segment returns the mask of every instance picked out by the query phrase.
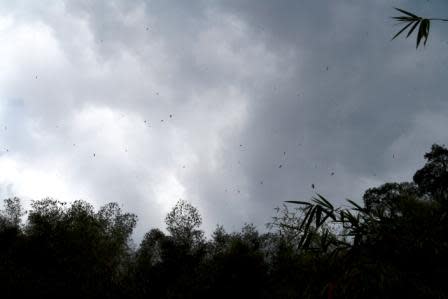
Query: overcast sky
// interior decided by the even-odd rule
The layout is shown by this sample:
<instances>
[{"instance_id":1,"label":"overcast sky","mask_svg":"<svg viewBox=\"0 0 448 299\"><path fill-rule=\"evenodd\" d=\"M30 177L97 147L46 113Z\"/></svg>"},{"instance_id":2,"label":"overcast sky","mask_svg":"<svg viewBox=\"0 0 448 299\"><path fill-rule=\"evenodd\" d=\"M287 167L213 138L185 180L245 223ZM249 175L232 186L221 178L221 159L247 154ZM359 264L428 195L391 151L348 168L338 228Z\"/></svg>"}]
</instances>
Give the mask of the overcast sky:
<instances>
[{"instance_id":1,"label":"overcast sky","mask_svg":"<svg viewBox=\"0 0 448 299\"><path fill-rule=\"evenodd\" d=\"M230 230L238 230L244 222L252 222L262 229L274 214L273 209L284 201L309 199L316 191L341 205L347 197L360 202L364 189L392 181L408 181L424 162L423 155L433 143L448 143L448 102L447 98L448 52L448 25L441 23L432 25L428 47L415 51L415 39L389 41L398 28L390 18L396 6L424 15L448 17L448 4L445 0L413 1L298 0L294 1L241 0L177 1L24 1L13 0L0 3L0 197L20 196L28 206L30 200L51 197L65 201L83 199L97 206L113 201L139 216L136 239L152 227L163 227L164 216L180 197L198 207L204 219L203 228L210 233L218 223Z\"/></svg>"}]
</instances>

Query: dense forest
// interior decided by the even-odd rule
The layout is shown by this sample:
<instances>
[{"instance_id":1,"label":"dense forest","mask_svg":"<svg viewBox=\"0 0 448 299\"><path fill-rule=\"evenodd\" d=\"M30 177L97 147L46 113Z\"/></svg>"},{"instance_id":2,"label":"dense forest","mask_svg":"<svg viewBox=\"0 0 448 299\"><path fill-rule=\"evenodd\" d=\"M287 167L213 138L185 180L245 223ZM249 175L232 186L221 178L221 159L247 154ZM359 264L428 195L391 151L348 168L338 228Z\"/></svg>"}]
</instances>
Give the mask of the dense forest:
<instances>
[{"instance_id":1,"label":"dense forest","mask_svg":"<svg viewBox=\"0 0 448 299\"><path fill-rule=\"evenodd\" d=\"M132 246L131 236L137 221L135 214L123 212L117 203L110 203L97 210L87 202L77 201L70 204L51 199L45 199L33 202L29 211L24 211L19 198L6 199L0 215L0 282L2 298L70 298L351 298L448 298L448 285L444 283L448 274L448 148L434 144L429 152L425 154L426 164L413 176L413 182L389 183L366 190L362 204L349 200L349 208L335 207L323 196L318 194L309 201L293 201L282 204L283 198L272 199L280 204L265 233L258 232L253 225L246 225L238 232L228 232L220 225L208 239L200 229L201 217L196 208L184 201L179 201L166 218L166 231L155 228L147 232L139 246Z\"/></svg>"}]
</instances>

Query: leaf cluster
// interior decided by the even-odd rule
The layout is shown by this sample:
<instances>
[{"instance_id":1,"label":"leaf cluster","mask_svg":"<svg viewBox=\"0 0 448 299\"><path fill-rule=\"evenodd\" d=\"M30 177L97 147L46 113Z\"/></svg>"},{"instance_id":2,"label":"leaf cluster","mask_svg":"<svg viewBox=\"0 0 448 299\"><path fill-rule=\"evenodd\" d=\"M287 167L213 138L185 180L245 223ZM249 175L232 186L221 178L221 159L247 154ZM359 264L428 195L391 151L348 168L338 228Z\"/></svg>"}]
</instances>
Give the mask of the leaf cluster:
<instances>
[{"instance_id":1,"label":"leaf cluster","mask_svg":"<svg viewBox=\"0 0 448 299\"><path fill-rule=\"evenodd\" d=\"M422 40L424 40L423 44L425 47L429 36L430 28L432 19L426 18L421 17L409 12L399 8L394 8L403 15L392 17L392 18L404 26L393 36L392 41L403 33L409 28L409 30L406 35L406 38L410 37L417 27L418 27L417 35L416 40L416 48L418 48Z\"/></svg>"}]
</instances>

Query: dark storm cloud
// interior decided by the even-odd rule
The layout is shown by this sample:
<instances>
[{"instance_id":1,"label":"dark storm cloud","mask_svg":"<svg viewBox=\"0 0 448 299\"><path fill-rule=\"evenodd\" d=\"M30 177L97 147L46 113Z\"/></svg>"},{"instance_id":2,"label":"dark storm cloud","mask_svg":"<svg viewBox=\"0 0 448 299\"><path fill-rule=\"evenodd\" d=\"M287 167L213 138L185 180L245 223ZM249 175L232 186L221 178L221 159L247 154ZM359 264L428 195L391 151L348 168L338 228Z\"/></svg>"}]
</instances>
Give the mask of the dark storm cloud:
<instances>
[{"instance_id":1,"label":"dark storm cloud","mask_svg":"<svg viewBox=\"0 0 448 299\"><path fill-rule=\"evenodd\" d=\"M9 58L1 78L1 119L15 134L1 134L0 141L15 149L15 153L0 156L0 163L16 174L13 179L1 174L2 195L18 193L28 196L52 195L86 199L98 203L117 201L140 216L139 236L150 226L161 224L164 215L179 197L192 201L203 213L207 232L218 222L236 230L244 222L254 222L260 226L269 221L273 208L285 200L309 198L315 191L340 204L346 196L358 200L367 187L391 180L408 180L422 163L422 155L433 142L446 143L444 127L448 126L445 77L448 60L441 26L433 26L429 47L415 52L413 40L388 42L396 29L389 18L393 14L392 5L434 14L447 8L442 1L424 4L410 1L372 1L368 3L355 1L255 1L136 1L72 1L46 6L24 2L3 5L1 27L9 46L0 53ZM42 177L41 189L29 182L36 176Z\"/></svg>"},{"instance_id":2,"label":"dark storm cloud","mask_svg":"<svg viewBox=\"0 0 448 299\"><path fill-rule=\"evenodd\" d=\"M400 41L393 44L389 42L393 28L387 18L393 12L389 2L356 3L345 1L325 5L318 1L292 2L228 1L223 4L223 8L245 21L255 35L273 52L285 57L284 70L287 74L281 77L272 77L270 82L261 89L252 88L254 82L245 82L251 88L249 120L238 138L232 144L245 143L246 151L238 154L238 160L244 161L240 166L246 180L246 191L250 198L246 213L257 220L259 214L268 215L267 206L289 199L307 198L318 190L340 204L347 196L359 200L364 188L390 180L409 180L422 161L422 155L433 141L442 143L446 140L441 123L447 107L441 94L446 93L442 75L430 74L435 71L443 74L446 70L446 62L440 64L440 59L446 59L441 53L446 46L437 41L438 31L434 33L434 44L423 53ZM431 126L430 136L421 133L419 126L422 113L433 111L434 115L424 117L429 124L434 117L440 125ZM236 160L231 154L222 159L228 161ZM225 194L217 202L224 203ZM314 183L316 190L310 188Z\"/></svg>"}]
</instances>

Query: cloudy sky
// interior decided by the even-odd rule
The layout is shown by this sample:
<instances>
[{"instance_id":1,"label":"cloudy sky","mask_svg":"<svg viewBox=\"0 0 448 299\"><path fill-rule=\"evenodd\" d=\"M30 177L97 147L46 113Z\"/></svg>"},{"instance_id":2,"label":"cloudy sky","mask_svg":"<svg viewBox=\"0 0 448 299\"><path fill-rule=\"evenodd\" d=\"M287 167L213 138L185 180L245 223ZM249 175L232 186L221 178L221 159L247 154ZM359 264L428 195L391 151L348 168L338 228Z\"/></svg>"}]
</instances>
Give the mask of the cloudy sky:
<instances>
[{"instance_id":1,"label":"cloudy sky","mask_svg":"<svg viewBox=\"0 0 448 299\"><path fill-rule=\"evenodd\" d=\"M20 196L28 204L30 200L51 197L66 201L84 199L98 206L114 200L139 216L136 239L153 226L162 227L164 216L180 197L198 207L204 219L203 227L208 233L219 223L231 230L238 230L244 222L252 222L262 229L273 214L273 209L285 200L308 199L317 191L339 205L347 198L360 200L365 189L385 182L411 180L413 173L424 164L423 155L433 143L448 143L448 107L446 78L448 74L448 28L446 24L433 24L428 47L415 51L415 39L389 41L398 28L390 18L396 6L424 15L448 17L448 5L445 0L419 1L292 0L288 1L249 0L169 1L162 0L110 1L10 1L0 3L0 197Z\"/></svg>"}]
</instances>

